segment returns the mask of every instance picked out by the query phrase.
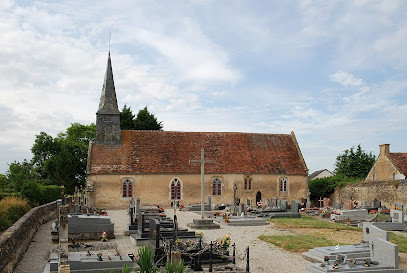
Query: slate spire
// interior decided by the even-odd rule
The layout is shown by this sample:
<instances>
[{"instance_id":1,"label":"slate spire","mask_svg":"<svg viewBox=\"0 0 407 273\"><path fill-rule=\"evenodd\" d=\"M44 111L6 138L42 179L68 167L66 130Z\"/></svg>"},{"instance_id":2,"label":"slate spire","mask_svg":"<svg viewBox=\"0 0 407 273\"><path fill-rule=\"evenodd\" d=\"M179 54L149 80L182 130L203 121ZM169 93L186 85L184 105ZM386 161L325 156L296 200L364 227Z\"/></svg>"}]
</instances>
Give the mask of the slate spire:
<instances>
[{"instance_id":1,"label":"slate spire","mask_svg":"<svg viewBox=\"0 0 407 273\"><path fill-rule=\"evenodd\" d=\"M104 81L102 92L98 109L97 114L120 114L118 107L116 95L114 82L111 62L110 51L109 52L107 66Z\"/></svg>"},{"instance_id":2,"label":"slate spire","mask_svg":"<svg viewBox=\"0 0 407 273\"><path fill-rule=\"evenodd\" d=\"M113 75L111 62L110 51L109 52L107 66L100 100L99 107L96 113L96 135L95 142L96 144L115 145L121 145L122 142L120 124L120 112L118 107Z\"/></svg>"}]
</instances>

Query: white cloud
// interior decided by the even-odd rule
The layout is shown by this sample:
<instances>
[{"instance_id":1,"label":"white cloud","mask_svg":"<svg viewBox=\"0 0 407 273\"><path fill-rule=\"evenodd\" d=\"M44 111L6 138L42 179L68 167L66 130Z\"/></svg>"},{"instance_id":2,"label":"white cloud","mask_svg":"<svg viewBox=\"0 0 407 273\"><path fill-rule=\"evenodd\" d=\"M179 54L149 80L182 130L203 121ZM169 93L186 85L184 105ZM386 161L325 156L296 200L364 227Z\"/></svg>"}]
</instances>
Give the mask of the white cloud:
<instances>
[{"instance_id":1,"label":"white cloud","mask_svg":"<svg viewBox=\"0 0 407 273\"><path fill-rule=\"evenodd\" d=\"M329 77L331 81L336 82L346 87L360 87L365 84L364 83L362 79L358 78L357 78L351 74L341 71L339 71L335 73L330 75Z\"/></svg>"}]
</instances>

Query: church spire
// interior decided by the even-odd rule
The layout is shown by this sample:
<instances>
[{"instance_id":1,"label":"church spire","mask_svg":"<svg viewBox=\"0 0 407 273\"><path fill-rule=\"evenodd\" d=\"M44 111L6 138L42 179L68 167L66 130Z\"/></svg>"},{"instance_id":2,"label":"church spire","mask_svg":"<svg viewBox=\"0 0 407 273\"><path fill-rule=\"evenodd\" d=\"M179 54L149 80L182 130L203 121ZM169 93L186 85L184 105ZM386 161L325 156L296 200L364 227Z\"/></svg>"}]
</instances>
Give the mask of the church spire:
<instances>
[{"instance_id":1,"label":"church spire","mask_svg":"<svg viewBox=\"0 0 407 273\"><path fill-rule=\"evenodd\" d=\"M107 66L104 81L99 107L97 113L100 114L120 114L118 107L116 95L114 82L111 62L110 51L109 52Z\"/></svg>"},{"instance_id":2,"label":"church spire","mask_svg":"<svg viewBox=\"0 0 407 273\"><path fill-rule=\"evenodd\" d=\"M112 69L110 54L110 49L109 51L108 60L107 65L103 87L98 110L96 114L96 137L95 142L96 144L117 145L121 145L120 113L117 102Z\"/></svg>"}]
</instances>

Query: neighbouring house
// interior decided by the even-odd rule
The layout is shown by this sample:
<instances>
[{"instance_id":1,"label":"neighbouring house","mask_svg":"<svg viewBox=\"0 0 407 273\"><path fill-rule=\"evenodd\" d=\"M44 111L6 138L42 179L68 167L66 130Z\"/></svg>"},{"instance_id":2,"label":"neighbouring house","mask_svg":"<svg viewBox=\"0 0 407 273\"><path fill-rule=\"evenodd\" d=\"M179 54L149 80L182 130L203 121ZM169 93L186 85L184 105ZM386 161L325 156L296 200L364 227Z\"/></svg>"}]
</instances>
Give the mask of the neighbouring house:
<instances>
[{"instance_id":1,"label":"neighbouring house","mask_svg":"<svg viewBox=\"0 0 407 273\"><path fill-rule=\"evenodd\" d=\"M89 144L87 174L89 205L111 209L127 208L131 197L140 197L143 204L152 205L158 203L168 207L174 201L178 201L182 204L199 203L201 199L201 183L200 164L191 163L190 160L201 160L201 148L205 149L205 160L212 160L217 162L205 165L205 195L211 195L212 204L233 203L234 186L236 190L236 195L242 203L255 203L264 199L274 197L281 199L300 201L307 197L308 187L308 170L294 133L288 134L265 134L255 133L143 131L120 130L120 114L117 102L110 56L110 52L99 106L96 116L96 139Z\"/></svg>"},{"instance_id":2,"label":"neighbouring house","mask_svg":"<svg viewBox=\"0 0 407 273\"><path fill-rule=\"evenodd\" d=\"M380 149L380 153L375 163L367 176L365 181L386 181L406 179L407 173L407 153L390 153L390 144L379 144Z\"/></svg>"},{"instance_id":3,"label":"neighbouring house","mask_svg":"<svg viewBox=\"0 0 407 273\"><path fill-rule=\"evenodd\" d=\"M324 170L319 170L314 172L308 176L308 181L319 178L324 178L329 177L335 175L328 170L326 169L322 169Z\"/></svg>"}]
</instances>

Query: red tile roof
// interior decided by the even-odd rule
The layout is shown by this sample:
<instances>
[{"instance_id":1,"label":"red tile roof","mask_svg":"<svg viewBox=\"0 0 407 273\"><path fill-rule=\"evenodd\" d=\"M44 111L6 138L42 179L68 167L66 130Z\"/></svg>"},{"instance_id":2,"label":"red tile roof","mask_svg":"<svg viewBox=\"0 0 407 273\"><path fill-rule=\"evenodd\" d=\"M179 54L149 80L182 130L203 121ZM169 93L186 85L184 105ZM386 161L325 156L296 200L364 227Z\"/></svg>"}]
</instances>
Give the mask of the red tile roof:
<instances>
[{"instance_id":1,"label":"red tile roof","mask_svg":"<svg viewBox=\"0 0 407 273\"><path fill-rule=\"evenodd\" d=\"M89 149L88 174L117 173L155 173L184 173L193 174L200 173L200 164L188 162L191 160L199 160L201 147L205 148L205 160L215 160L216 164L205 164L205 173L252 173L287 174L307 175L308 171L296 142L294 135L276 134L264 134L209 132L182 132L160 131L122 131L122 146L115 146L91 144Z\"/></svg>"},{"instance_id":2,"label":"red tile roof","mask_svg":"<svg viewBox=\"0 0 407 273\"><path fill-rule=\"evenodd\" d=\"M406 176L407 176L407 153L390 153L390 157L393 162L399 170L400 172Z\"/></svg>"}]
</instances>

